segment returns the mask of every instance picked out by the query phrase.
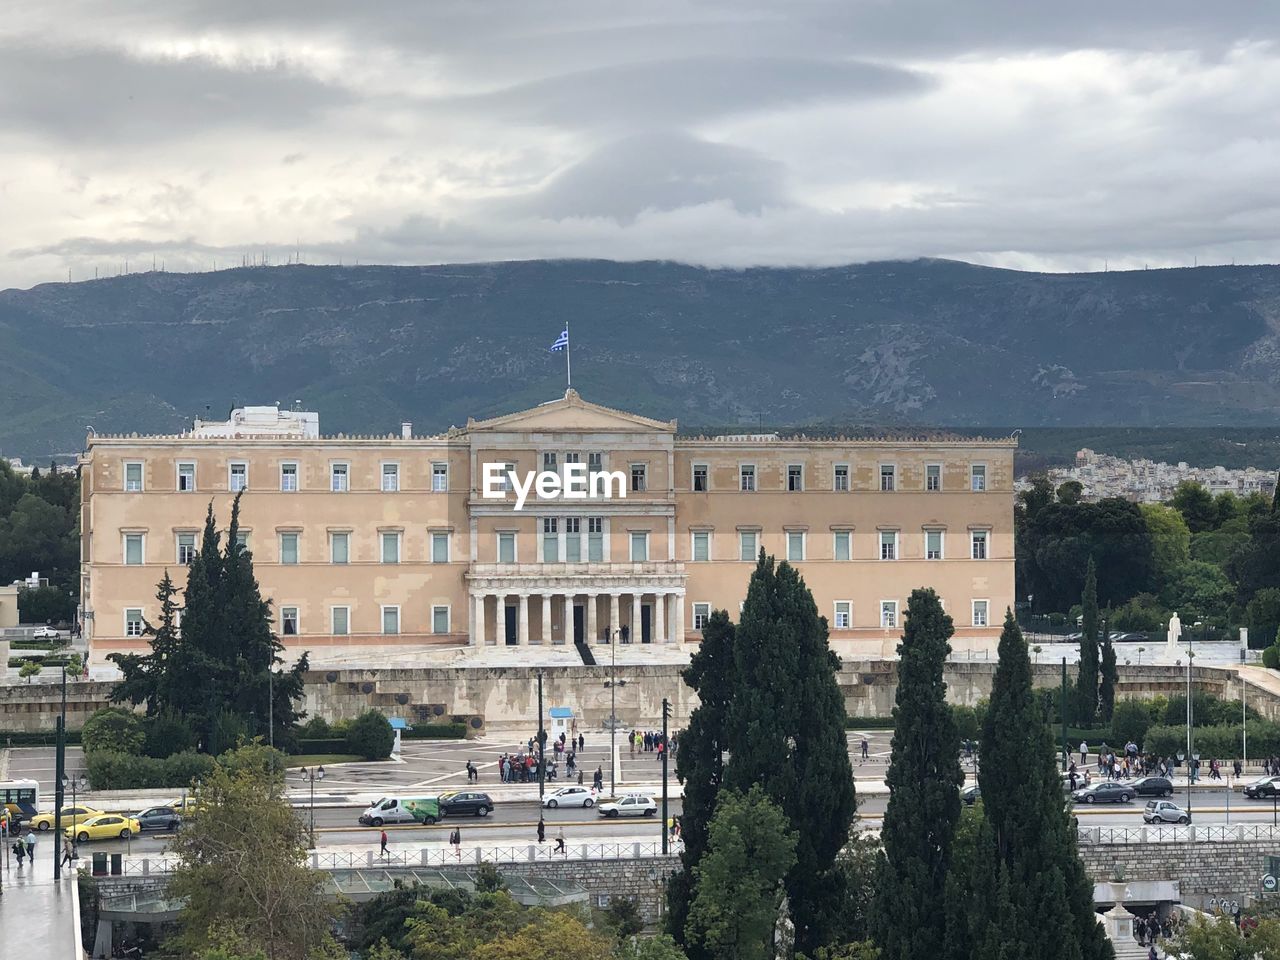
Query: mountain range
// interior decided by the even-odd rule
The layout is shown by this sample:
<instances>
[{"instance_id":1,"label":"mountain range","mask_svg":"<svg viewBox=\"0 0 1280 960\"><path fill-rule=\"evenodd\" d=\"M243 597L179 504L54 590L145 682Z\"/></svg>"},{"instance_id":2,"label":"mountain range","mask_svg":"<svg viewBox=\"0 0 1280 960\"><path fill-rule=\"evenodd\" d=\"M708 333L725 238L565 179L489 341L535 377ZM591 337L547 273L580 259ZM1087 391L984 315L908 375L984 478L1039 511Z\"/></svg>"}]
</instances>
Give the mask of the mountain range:
<instances>
[{"instance_id":1,"label":"mountain range","mask_svg":"<svg viewBox=\"0 0 1280 960\"><path fill-rule=\"evenodd\" d=\"M389 433L406 419L424 433L553 399L565 390L565 357L548 349L566 324L570 329L573 384L587 399L655 417L678 418L683 430L800 426L1217 426L1274 426L1280 401L1280 266L1238 266L1082 274L1026 273L940 259L817 268L708 269L668 262L532 261L415 267L290 265L187 274L153 272L0 292L0 453L36 460L80 451L88 425L100 432L175 432L197 417L223 417L233 405L276 402L319 411L323 433Z\"/></svg>"}]
</instances>

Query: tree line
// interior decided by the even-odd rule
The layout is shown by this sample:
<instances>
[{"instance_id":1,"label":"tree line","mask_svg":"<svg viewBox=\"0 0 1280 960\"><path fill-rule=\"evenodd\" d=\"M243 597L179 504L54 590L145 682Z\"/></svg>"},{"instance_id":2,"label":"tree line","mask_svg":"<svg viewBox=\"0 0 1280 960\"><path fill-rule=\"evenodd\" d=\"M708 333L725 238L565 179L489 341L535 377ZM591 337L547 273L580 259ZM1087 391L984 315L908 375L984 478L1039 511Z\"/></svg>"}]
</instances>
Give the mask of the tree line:
<instances>
[{"instance_id":1,"label":"tree line","mask_svg":"<svg viewBox=\"0 0 1280 960\"><path fill-rule=\"evenodd\" d=\"M23 623L60 623L73 621L79 594L79 518L80 490L79 469L60 468L53 463L45 473L36 468L28 476L17 473L6 460L0 459L0 585L8 585L35 572L48 580L48 587L19 590L19 613Z\"/></svg>"}]
</instances>

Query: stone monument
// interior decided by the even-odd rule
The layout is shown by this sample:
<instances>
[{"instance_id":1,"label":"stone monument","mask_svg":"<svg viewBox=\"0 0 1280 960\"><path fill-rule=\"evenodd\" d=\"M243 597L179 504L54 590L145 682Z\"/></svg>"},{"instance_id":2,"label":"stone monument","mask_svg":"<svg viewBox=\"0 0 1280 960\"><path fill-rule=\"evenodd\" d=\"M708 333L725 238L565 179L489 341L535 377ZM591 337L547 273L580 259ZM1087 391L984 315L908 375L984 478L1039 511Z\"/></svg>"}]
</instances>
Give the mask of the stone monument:
<instances>
[{"instance_id":1,"label":"stone monument","mask_svg":"<svg viewBox=\"0 0 1280 960\"><path fill-rule=\"evenodd\" d=\"M1181 637L1182 629L1180 620L1176 611L1172 615L1168 625L1167 638L1167 652L1172 656L1177 654L1177 646Z\"/></svg>"}]
</instances>

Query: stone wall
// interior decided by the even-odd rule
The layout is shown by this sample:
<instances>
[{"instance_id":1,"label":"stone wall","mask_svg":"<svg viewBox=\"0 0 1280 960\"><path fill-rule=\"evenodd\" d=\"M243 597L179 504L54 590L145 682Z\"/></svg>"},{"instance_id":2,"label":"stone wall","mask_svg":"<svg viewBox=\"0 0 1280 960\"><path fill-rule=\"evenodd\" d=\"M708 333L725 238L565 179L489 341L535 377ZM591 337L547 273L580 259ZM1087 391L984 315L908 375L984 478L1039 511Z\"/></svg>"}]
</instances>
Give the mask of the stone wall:
<instances>
[{"instance_id":1,"label":"stone wall","mask_svg":"<svg viewBox=\"0 0 1280 960\"><path fill-rule=\"evenodd\" d=\"M1280 842L1268 840L1234 840L1221 842L1098 844L1081 844L1079 851L1089 876L1096 882L1108 881L1117 865L1126 880L1179 880L1183 903L1198 908L1203 907L1209 898L1227 896L1244 904L1255 898L1260 891L1260 881L1266 870L1268 856L1280 856Z\"/></svg>"},{"instance_id":2,"label":"stone wall","mask_svg":"<svg viewBox=\"0 0 1280 960\"><path fill-rule=\"evenodd\" d=\"M53 732L61 709L61 684L16 682L8 684L0 684L0 731ZM97 681L67 682L67 729L79 729L87 718L96 710L109 705L109 697L114 684Z\"/></svg>"},{"instance_id":3,"label":"stone wall","mask_svg":"<svg viewBox=\"0 0 1280 960\"><path fill-rule=\"evenodd\" d=\"M629 859L585 861L581 860L541 861L498 865L502 874L576 882L588 891L590 906L602 906L602 898L630 898L635 900L642 915L650 925L656 924L665 908L665 886L668 877L681 868L678 856L670 855Z\"/></svg>"}]
</instances>

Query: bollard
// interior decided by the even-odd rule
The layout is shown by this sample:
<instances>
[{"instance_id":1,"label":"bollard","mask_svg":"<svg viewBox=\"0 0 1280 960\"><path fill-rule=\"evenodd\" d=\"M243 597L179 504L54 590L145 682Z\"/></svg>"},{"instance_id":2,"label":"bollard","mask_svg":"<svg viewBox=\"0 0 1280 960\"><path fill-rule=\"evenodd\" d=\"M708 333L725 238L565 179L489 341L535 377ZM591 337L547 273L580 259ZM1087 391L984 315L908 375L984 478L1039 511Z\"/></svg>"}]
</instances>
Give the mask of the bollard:
<instances>
[{"instance_id":1,"label":"bollard","mask_svg":"<svg viewBox=\"0 0 1280 960\"><path fill-rule=\"evenodd\" d=\"M104 852L94 852L92 855L92 875L96 877L107 876L107 854Z\"/></svg>"},{"instance_id":2,"label":"bollard","mask_svg":"<svg viewBox=\"0 0 1280 960\"><path fill-rule=\"evenodd\" d=\"M120 876L123 872L123 867L122 863L123 855L119 853L113 853L110 855L111 871L111 876Z\"/></svg>"}]
</instances>

